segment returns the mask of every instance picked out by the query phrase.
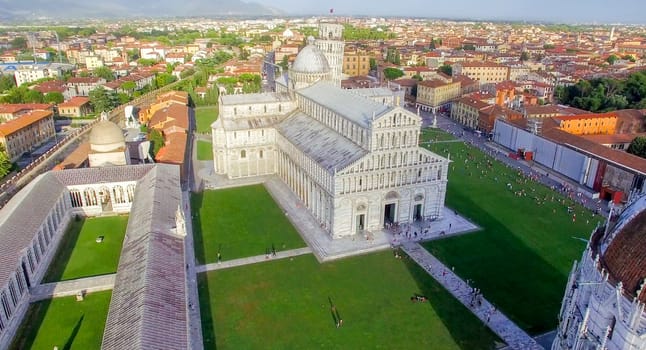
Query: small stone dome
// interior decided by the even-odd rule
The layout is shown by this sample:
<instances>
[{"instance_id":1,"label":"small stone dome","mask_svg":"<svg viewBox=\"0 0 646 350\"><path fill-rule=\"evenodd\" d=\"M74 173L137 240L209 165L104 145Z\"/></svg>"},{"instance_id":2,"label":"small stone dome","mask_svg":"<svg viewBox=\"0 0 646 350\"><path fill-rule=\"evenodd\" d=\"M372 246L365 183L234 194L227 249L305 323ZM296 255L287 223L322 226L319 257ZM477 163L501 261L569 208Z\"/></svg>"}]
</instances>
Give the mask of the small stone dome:
<instances>
[{"instance_id":1,"label":"small stone dome","mask_svg":"<svg viewBox=\"0 0 646 350\"><path fill-rule=\"evenodd\" d=\"M299 52L290 70L301 73L326 73L330 72L330 68L327 59L321 50L314 45L312 37L308 38L309 44Z\"/></svg>"},{"instance_id":2,"label":"small stone dome","mask_svg":"<svg viewBox=\"0 0 646 350\"><path fill-rule=\"evenodd\" d=\"M294 36L293 32L288 28L283 32L283 35L282 33L283 38L293 38Z\"/></svg>"},{"instance_id":3,"label":"small stone dome","mask_svg":"<svg viewBox=\"0 0 646 350\"><path fill-rule=\"evenodd\" d=\"M646 302L646 290L639 290L646 277L646 195L634 202L620 215L615 226L608 236L612 240L606 243L608 248L604 249L605 244L602 244L601 255L601 261L603 266L608 272L612 281L616 283L621 282L626 293L631 296L639 298L642 302Z\"/></svg>"},{"instance_id":4,"label":"small stone dome","mask_svg":"<svg viewBox=\"0 0 646 350\"><path fill-rule=\"evenodd\" d=\"M109 152L125 146L125 138L122 129L116 124L107 120L100 120L92 129L90 133L89 139L92 150L100 152Z\"/></svg>"}]
</instances>

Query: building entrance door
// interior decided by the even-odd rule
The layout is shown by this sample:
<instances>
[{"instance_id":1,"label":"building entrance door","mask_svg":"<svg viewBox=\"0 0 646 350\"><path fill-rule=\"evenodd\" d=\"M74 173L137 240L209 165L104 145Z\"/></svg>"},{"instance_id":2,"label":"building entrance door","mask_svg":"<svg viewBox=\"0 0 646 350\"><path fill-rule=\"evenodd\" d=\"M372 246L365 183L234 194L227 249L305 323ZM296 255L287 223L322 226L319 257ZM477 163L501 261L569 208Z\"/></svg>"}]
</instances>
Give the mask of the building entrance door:
<instances>
[{"instance_id":1,"label":"building entrance door","mask_svg":"<svg viewBox=\"0 0 646 350\"><path fill-rule=\"evenodd\" d=\"M361 214L356 216L356 232L357 234L361 233L364 229L365 225L365 214Z\"/></svg>"},{"instance_id":2,"label":"building entrance door","mask_svg":"<svg viewBox=\"0 0 646 350\"><path fill-rule=\"evenodd\" d=\"M390 204L386 204L384 208L384 224L388 224L395 223L395 214L396 206L395 202Z\"/></svg>"},{"instance_id":3,"label":"building entrance door","mask_svg":"<svg viewBox=\"0 0 646 350\"><path fill-rule=\"evenodd\" d=\"M414 212L413 219L414 221L418 221L422 220L422 204L416 204L414 207Z\"/></svg>"}]
</instances>

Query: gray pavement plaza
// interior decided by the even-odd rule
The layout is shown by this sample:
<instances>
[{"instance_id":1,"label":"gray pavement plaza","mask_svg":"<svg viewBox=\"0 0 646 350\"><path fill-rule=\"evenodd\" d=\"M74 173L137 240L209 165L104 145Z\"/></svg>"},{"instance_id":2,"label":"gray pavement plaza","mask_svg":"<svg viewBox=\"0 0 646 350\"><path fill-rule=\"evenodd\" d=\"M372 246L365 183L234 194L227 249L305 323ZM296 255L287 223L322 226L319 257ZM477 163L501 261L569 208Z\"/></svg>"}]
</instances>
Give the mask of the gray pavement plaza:
<instances>
[{"instance_id":1,"label":"gray pavement plaza","mask_svg":"<svg viewBox=\"0 0 646 350\"><path fill-rule=\"evenodd\" d=\"M30 302L38 301L55 297L72 296L80 292L86 293L110 290L114 288L115 278L116 274L108 274L99 276L83 278L73 280L41 284L33 287L30 291Z\"/></svg>"}]
</instances>

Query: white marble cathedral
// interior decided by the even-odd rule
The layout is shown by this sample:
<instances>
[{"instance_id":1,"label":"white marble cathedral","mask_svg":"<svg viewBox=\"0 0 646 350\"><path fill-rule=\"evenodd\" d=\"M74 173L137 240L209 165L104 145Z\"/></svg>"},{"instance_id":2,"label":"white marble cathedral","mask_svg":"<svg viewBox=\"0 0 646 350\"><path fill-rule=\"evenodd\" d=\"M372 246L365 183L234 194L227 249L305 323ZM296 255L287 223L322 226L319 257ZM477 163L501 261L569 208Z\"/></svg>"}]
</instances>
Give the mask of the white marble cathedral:
<instances>
[{"instance_id":1,"label":"white marble cathedral","mask_svg":"<svg viewBox=\"0 0 646 350\"><path fill-rule=\"evenodd\" d=\"M310 43L301 50L288 73L276 81L276 93L267 93L220 96L219 120L212 124L214 163L215 172L233 178L276 174L288 185L332 238L336 238L381 229L388 223L407 223L416 220L440 218L443 209L447 180L448 160L418 146L422 118L400 107L384 104L358 94L340 88L341 68L344 44L341 38L342 26L337 24L320 24L319 34L322 40L309 39Z\"/></svg>"},{"instance_id":2,"label":"white marble cathedral","mask_svg":"<svg viewBox=\"0 0 646 350\"><path fill-rule=\"evenodd\" d=\"M568 282L559 318L559 324L552 350L642 350L646 348L646 195L635 201L624 210L615 222L609 223L608 227L599 227L593 234L579 264L575 263Z\"/></svg>"}]
</instances>

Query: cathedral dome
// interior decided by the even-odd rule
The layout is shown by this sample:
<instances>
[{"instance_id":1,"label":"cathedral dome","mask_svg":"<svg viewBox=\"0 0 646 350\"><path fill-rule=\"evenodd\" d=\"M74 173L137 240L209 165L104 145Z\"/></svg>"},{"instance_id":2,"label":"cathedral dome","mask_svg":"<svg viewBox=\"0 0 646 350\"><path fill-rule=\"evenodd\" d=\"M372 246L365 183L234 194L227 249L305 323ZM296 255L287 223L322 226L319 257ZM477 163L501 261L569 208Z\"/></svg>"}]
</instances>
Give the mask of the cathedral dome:
<instances>
[{"instance_id":1,"label":"cathedral dome","mask_svg":"<svg viewBox=\"0 0 646 350\"><path fill-rule=\"evenodd\" d=\"M621 282L625 293L633 297L638 297L642 302L646 302L646 288L643 287L640 294L640 289L646 278L646 195L633 203L621 214L613 230L609 235L612 239L606 244L602 243L601 260L603 267L608 271L610 279L615 283Z\"/></svg>"},{"instance_id":2,"label":"cathedral dome","mask_svg":"<svg viewBox=\"0 0 646 350\"><path fill-rule=\"evenodd\" d=\"M116 150L125 146L125 138L122 130L119 126L112 122L107 120L102 120L94 126L91 131L89 137L91 149L98 152L108 152Z\"/></svg>"},{"instance_id":3,"label":"cathedral dome","mask_svg":"<svg viewBox=\"0 0 646 350\"><path fill-rule=\"evenodd\" d=\"M301 73L326 73L330 72L330 68L327 59L321 50L314 45L312 37L308 38L309 44L299 52L290 70Z\"/></svg>"},{"instance_id":4,"label":"cathedral dome","mask_svg":"<svg viewBox=\"0 0 646 350\"><path fill-rule=\"evenodd\" d=\"M282 33L283 38L293 38L294 36L293 32L288 28L283 32L283 35Z\"/></svg>"}]
</instances>

